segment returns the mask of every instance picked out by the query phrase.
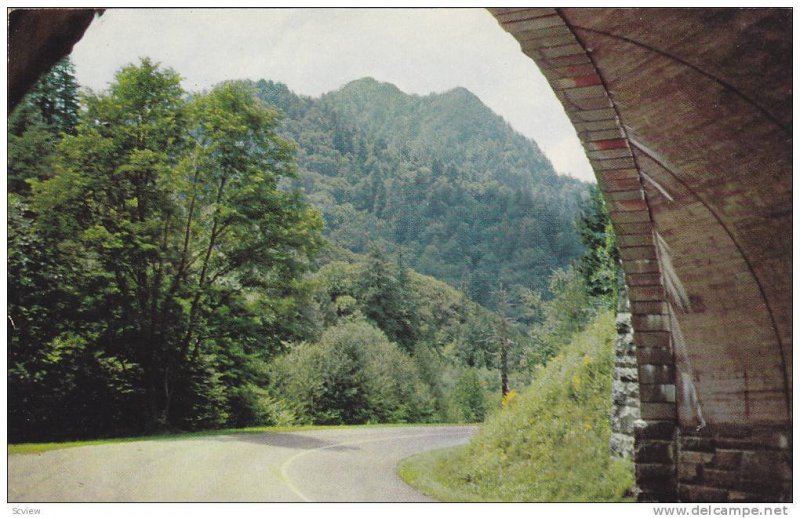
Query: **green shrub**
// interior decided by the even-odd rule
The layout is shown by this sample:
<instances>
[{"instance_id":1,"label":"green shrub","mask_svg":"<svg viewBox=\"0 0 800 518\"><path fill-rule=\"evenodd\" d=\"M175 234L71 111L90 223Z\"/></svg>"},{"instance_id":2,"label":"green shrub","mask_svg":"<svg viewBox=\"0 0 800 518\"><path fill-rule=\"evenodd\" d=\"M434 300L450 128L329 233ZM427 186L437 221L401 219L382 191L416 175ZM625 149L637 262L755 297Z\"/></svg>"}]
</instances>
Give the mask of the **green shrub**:
<instances>
[{"instance_id":1,"label":"green shrub","mask_svg":"<svg viewBox=\"0 0 800 518\"><path fill-rule=\"evenodd\" d=\"M326 330L318 343L301 344L288 354L276 360L272 367L273 386L278 398L284 400L293 411L300 423L333 424L356 424L370 422L417 422L430 420L435 410L427 386L421 381L412 359L386 338L385 334L368 322L350 319Z\"/></svg>"},{"instance_id":2,"label":"green shrub","mask_svg":"<svg viewBox=\"0 0 800 518\"><path fill-rule=\"evenodd\" d=\"M229 401L230 406L238 411L230 417L228 425L235 427L272 426L289 426L295 423L296 419L293 412L282 402L271 396L268 390L251 383L247 383L233 389Z\"/></svg>"}]
</instances>

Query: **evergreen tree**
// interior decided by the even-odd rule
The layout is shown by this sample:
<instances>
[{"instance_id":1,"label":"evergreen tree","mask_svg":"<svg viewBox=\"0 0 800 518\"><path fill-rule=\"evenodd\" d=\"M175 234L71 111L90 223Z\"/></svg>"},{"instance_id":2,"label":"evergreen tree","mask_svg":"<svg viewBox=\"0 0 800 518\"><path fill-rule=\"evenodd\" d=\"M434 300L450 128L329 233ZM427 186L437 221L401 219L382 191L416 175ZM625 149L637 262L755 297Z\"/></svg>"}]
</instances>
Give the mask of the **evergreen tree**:
<instances>
[{"instance_id":1,"label":"evergreen tree","mask_svg":"<svg viewBox=\"0 0 800 518\"><path fill-rule=\"evenodd\" d=\"M44 76L38 81L32 90L8 117L8 156L7 183L9 192L26 195L31 191L27 180L41 180L51 177L53 170L53 158L57 142L63 133L73 133L77 123L79 104L77 85L74 76L74 68L68 57L58 63Z\"/></svg>"},{"instance_id":2,"label":"evergreen tree","mask_svg":"<svg viewBox=\"0 0 800 518\"><path fill-rule=\"evenodd\" d=\"M67 58L42 78L9 116L7 141L8 233L8 339L9 437L46 437L50 430L70 430L73 426L71 417L63 410L65 397L84 408L83 419L96 411L88 405L94 394L129 393L130 388L117 371L119 367L106 359L90 357L68 333L64 321L74 317L81 305L72 284L80 265L62 264L58 259L57 242L48 238L37 223L30 197L31 184L54 176L56 147L64 132L73 128L78 104L77 87ZM96 416L101 425L111 416L120 417L118 413L101 411ZM85 391L80 395L76 388L78 378ZM58 90L52 86L59 83L64 86Z\"/></svg>"},{"instance_id":3,"label":"evergreen tree","mask_svg":"<svg viewBox=\"0 0 800 518\"><path fill-rule=\"evenodd\" d=\"M508 293L505 288L501 285L496 295L498 312L500 318L499 327L497 334L497 338L499 342L500 360L501 396L505 397L509 392L509 350L511 346L510 329L512 325L509 319L510 305Z\"/></svg>"},{"instance_id":4,"label":"evergreen tree","mask_svg":"<svg viewBox=\"0 0 800 518\"><path fill-rule=\"evenodd\" d=\"M8 147L7 184L8 192L25 196L30 192L29 180L44 180L52 175L53 167L53 156L58 137L53 133L52 128L45 123L37 109L25 98L8 118L8 130L7 141Z\"/></svg>"},{"instance_id":5,"label":"evergreen tree","mask_svg":"<svg viewBox=\"0 0 800 518\"><path fill-rule=\"evenodd\" d=\"M373 245L370 249L361 280L358 284L358 293L364 315L375 323L393 341L399 344L408 352L412 352L414 343L416 339L416 328L411 296L409 289L407 272L404 266L390 263L385 257L379 246Z\"/></svg>"},{"instance_id":6,"label":"evergreen tree","mask_svg":"<svg viewBox=\"0 0 800 518\"><path fill-rule=\"evenodd\" d=\"M599 299L609 308L616 307L618 287L618 278L620 274L619 255L616 245L614 232L601 191L594 184L590 189L590 195L589 202L580 213L576 224L580 238L584 245L585 251L578 262L578 270L583 277L590 295Z\"/></svg>"},{"instance_id":7,"label":"evergreen tree","mask_svg":"<svg viewBox=\"0 0 800 518\"><path fill-rule=\"evenodd\" d=\"M78 121L79 113L78 85L76 80L74 67L69 56L67 56L56 64L36 85L28 96L28 102L34 105L39 111L44 122L56 132L73 134Z\"/></svg>"},{"instance_id":8,"label":"evergreen tree","mask_svg":"<svg viewBox=\"0 0 800 518\"><path fill-rule=\"evenodd\" d=\"M458 380L454 390L454 396L457 407L461 415L459 417L465 422L480 422L484 420L487 411L483 385L477 372L474 368L467 368L462 373Z\"/></svg>"}]
</instances>

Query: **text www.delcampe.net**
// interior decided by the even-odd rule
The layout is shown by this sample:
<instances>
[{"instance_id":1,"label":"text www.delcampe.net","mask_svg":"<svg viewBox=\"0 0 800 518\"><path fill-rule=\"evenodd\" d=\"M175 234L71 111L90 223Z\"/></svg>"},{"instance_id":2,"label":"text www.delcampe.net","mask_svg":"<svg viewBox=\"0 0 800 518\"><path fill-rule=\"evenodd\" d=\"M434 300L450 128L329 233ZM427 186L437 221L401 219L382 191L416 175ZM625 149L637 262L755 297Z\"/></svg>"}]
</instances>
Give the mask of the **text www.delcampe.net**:
<instances>
[{"instance_id":1,"label":"text www.delcampe.net","mask_svg":"<svg viewBox=\"0 0 800 518\"><path fill-rule=\"evenodd\" d=\"M752 516L789 516L789 506L784 505L778 506L742 506L712 505L706 504L704 505L682 506L657 506L653 507L654 514L658 516L739 516L743 517Z\"/></svg>"}]
</instances>

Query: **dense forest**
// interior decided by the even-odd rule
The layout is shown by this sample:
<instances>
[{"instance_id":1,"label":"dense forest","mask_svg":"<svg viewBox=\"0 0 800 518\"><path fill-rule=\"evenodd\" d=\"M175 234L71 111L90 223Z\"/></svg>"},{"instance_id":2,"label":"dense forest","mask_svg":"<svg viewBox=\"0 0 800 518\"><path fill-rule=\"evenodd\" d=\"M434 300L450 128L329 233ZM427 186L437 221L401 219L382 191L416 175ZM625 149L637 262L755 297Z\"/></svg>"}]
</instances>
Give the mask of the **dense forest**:
<instances>
[{"instance_id":1,"label":"dense forest","mask_svg":"<svg viewBox=\"0 0 800 518\"><path fill-rule=\"evenodd\" d=\"M283 84L263 80L253 83L259 98L287 114L281 126L282 135L298 144L298 176L291 185L303 189L310 201L325 217L325 235L338 244L355 252L365 253L370 243L383 242L389 250L400 250L412 269L442 280L468 294L475 302L496 309L498 285L506 286L513 300L519 300L530 290L548 295L548 280L553 269L565 267L583 252L573 225L579 205L586 196L588 185L568 177L558 176L535 143L516 132L472 94L463 88L422 97L403 93L394 86L367 78L354 81L318 99L296 96Z\"/></svg>"},{"instance_id":2,"label":"dense forest","mask_svg":"<svg viewBox=\"0 0 800 518\"><path fill-rule=\"evenodd\" d=\"M293 95L285 86L269 82L226 82L203 94L183 91L178 74L146 59L120 70L107 91L79 93L69 60L58 64L8 118L8 338L9 441L16 442L275 424L481 421L511 388L528 385L538 366L556 354L580 328L613 300L617 274L613 243L601 197L583 183L557 176L534 143L517 134L465 89L424 97L406 95L391 86L363 79L316 100Z\"/></svg>"}]
</instances>

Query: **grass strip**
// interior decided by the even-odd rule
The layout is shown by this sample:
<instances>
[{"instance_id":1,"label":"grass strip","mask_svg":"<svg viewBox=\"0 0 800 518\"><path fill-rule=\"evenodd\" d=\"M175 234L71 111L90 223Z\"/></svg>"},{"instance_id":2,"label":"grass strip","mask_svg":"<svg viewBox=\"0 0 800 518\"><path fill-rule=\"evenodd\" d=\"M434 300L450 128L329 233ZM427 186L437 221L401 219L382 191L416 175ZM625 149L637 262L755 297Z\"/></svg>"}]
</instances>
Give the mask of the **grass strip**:
<instances>
[{"instance_id":1,"label":"grass strip","mask_svg":"<svg viewBox=\"0 0 800 518\"><path fill-rule=\"evenodd\" d=\"M459 453L465 450L467 446L458 446L454 447L427 451L403 459L398 466L397 472L402 480L424 494L442 502L476 502L487 501L475 493L471 493L457 489L459 482L449 476L455 471L451 465L459 460Z\"/></svg>"}]
</instances>

